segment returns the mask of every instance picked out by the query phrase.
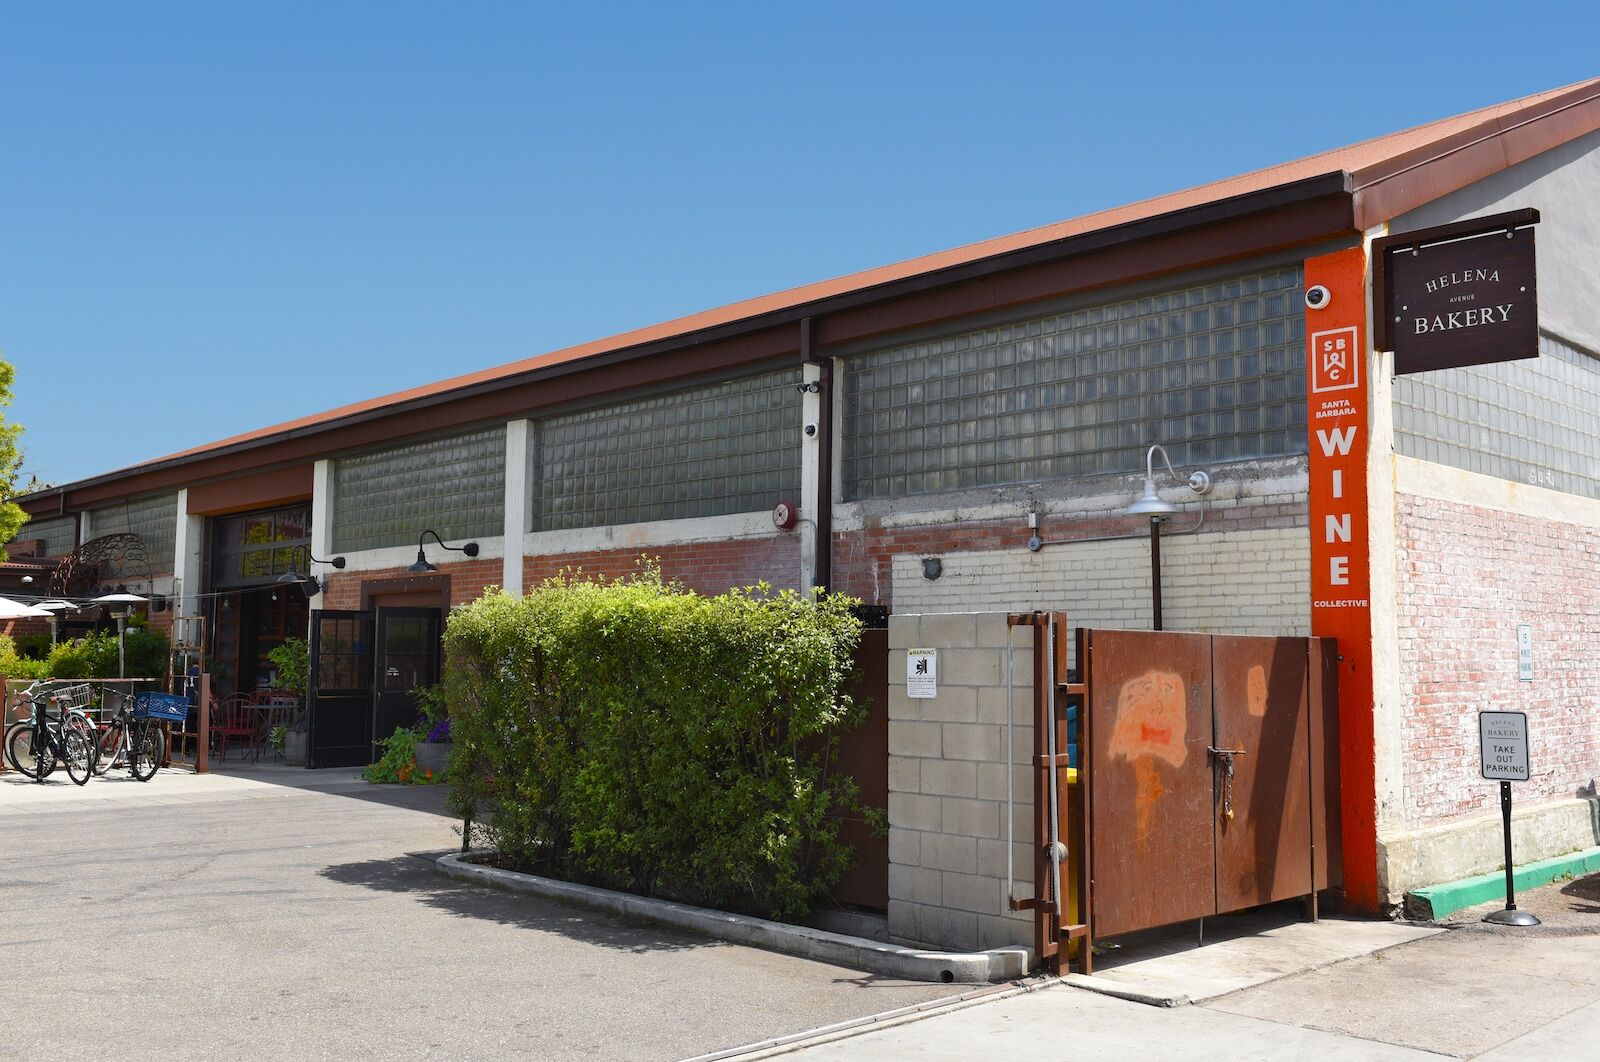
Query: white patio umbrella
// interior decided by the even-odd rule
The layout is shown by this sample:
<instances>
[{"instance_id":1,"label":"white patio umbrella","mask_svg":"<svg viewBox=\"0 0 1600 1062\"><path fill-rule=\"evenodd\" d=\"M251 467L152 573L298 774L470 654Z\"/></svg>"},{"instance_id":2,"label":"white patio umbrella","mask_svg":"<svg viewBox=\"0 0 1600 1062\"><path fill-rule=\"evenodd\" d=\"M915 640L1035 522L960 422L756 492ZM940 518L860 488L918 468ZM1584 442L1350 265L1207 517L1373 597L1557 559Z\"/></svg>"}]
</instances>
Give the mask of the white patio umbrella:
<instances>
[{"instance_id":1,"label":"white patio umbrella","mask_svg":"<svg viewBox=\"0 0 1600 1062\"><path fill-rule=\"evenodd\" d=\"M0 598L0 620L6 620L24 618L51 618L52 612L35 606L24 604L7 598Z\"/></svg>"},{"instance_id":2,"label":"white patio umbrella","mask_svg":"<svg viewBox=\"0 0 1600 1062\"><path fill-rule=\"evenodd\" d=\"M117 620L119 659L119 678L125 677L125 641L126 623L131 605L144 603L149 599L130 593L120 592L108 594L92 599L92 603L111 606L113 618Z\"/></svg>"}]
</instances>

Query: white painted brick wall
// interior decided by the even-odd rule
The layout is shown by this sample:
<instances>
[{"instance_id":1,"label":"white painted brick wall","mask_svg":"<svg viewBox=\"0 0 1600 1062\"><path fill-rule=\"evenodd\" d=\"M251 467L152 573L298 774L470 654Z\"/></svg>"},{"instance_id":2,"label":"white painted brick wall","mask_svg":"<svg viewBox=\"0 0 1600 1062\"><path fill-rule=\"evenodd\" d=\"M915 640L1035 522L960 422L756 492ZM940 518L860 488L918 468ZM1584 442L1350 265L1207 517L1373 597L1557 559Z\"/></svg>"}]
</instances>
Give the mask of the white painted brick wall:
<instances>
[{"instance_id":1,"label":"white painted brick wall","mask_svg":"<svg viewBox=\"0 0 1600 1062\"><path fill-rule=\"evenodd\" d=\"M1037 554L1021 549L942 554L943 573L937 581L922 577L920 556L899 554L892 562L896 613L976 613L994 611L1064 610L1074 626L1149 629L1152 620L1148 537L1135 539L1047 546ZM1309 537L1305 527L1214 532L1162 539L1163 620L1165 629L1229 634L1306 636L1310 634ZM937 637L929 645L945 644Z\"/></svg>"},{"instance_id":2,"label":"white painted brick wall","mask_svg":"<svg viewBox=\"0 0 1600 1062\"><path fill-rule=\"evenodd\" d=\"M1031 630L1022 627L1011 632L1014 724L1011 731L1014 761L1012 835L1007 837L1006 768L1006 613L894 615L890 618L889 787L889 926L892 936L909 943L958 950L1032 945L1032 915L1009 912L1006 902L1006 850L1011 843L1016 874L1012 890L1018 897L1032 895L1032 780L1027 761L1031 751ZM905 690L906 648L938 648L938 697L931 699L910 699Z\"/></svg>"}]
</instances>

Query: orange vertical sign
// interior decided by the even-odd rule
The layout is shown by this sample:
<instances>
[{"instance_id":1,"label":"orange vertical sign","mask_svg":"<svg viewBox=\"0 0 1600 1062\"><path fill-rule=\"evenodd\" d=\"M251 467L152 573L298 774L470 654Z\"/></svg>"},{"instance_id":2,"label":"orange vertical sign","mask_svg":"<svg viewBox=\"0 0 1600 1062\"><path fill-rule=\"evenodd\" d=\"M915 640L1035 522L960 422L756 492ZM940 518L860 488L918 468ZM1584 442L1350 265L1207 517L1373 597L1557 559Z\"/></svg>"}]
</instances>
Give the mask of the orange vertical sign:
<instances>
[{"instance_id":1,"label":"orange vertical sign","mask_svg":"<svg viewBox=\"0 0 1600 1062\"><path fill-rule=\"evenodd\" d=\"M1330 292L1321 309L1307 310L1307 387L1310 454L1311 633L1338 639L1339 675L1342 860L1346 897L1360 908L1377 907L1376 812L1367 472L1370 385L1365 338L1366 254L1359 246L1306 260L1305 285L1321 285Z\"/></svg>"}]
</instances>

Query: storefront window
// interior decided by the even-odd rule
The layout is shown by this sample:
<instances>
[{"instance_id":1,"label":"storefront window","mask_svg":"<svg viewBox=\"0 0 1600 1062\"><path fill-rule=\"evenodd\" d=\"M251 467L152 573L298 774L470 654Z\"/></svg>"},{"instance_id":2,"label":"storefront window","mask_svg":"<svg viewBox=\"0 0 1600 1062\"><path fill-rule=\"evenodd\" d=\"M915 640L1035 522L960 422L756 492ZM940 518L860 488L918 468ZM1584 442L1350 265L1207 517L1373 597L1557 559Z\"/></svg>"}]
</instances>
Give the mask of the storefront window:
<instances>
[{"instance_id":1,"label":"storefront window","mask_svg":"<svg viewBox=\"0 0 1600 1062\"><path fill-rule=\"evenodd\" d=\"M308 570L304 550L310 544L310 513L308 507L222 518L215 523L212 585L216 587L248 586L271 582L279 575L295 570L303 572Z\"/></svg>"}]
</instances>

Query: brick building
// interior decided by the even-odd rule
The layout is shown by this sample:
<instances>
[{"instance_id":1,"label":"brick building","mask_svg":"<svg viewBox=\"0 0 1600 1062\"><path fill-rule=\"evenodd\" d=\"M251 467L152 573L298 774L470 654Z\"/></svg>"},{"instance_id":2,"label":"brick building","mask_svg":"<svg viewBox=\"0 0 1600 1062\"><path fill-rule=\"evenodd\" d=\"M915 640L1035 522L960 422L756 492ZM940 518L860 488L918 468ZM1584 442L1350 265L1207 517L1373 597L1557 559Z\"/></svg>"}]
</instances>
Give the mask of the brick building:
<instances>
[{"instance_id":1,"label":"brick building","mask_svg":"<svg viewBox=\"0 0 1600 1062\"><path fill-rule=\"evenodd\" d=\"M710 592L763 579L782 587L828 586L904 614L1060 608L1089 625L1148 626L1151 580L1144 520L1123 513L1142 485L1147 446L1161 442L1180 471L1206 469L1215 481L1203 516L1181 485L1166 493L1191 511L1168 524L1162 568L1167 628L1240 633L1327 633L1313 605L1313 483L1307 385L1307 317L1343 313L1367 336L1371 242L1389 233L1526 206L1539 209L1541 355L1535 360L1394 377L1388 353L1359 347L1372 433L1360 466L1371 558L1356 561L1371 590L1345 686L1345 870L1352 899L1369 908L1396 901L1405 888L1494 866L1495 792L1475 774L1475 711L1489 702L1528 708L1539 748L1522 824L1528 857L1596 843L1593 796L1600 746L1600 242L1600 79L1518 100L1182 192L741 303L236 436L19 499L35 518L22 535L58 556L107 533L138 534L149 562L149 588L172 599L172 613L206 615L214 653L242 689L270 679L264 648L305 630L310 613L381 608L442 611L496 584L516 593L563 567L621 573L647 552L686 585ZM1521 622L1537 628L1538 679L1518 683L1514 637ZM424 545L436 572L412 572L422 531L479 547L474 558ZM327 588L311 598L275 579L306 562ZM1336 299L1329 311L1307 310L1304 290L1327 274ZM772 517L781 501L799 517L785 530Z\"/></svg>"}]
</instances>

